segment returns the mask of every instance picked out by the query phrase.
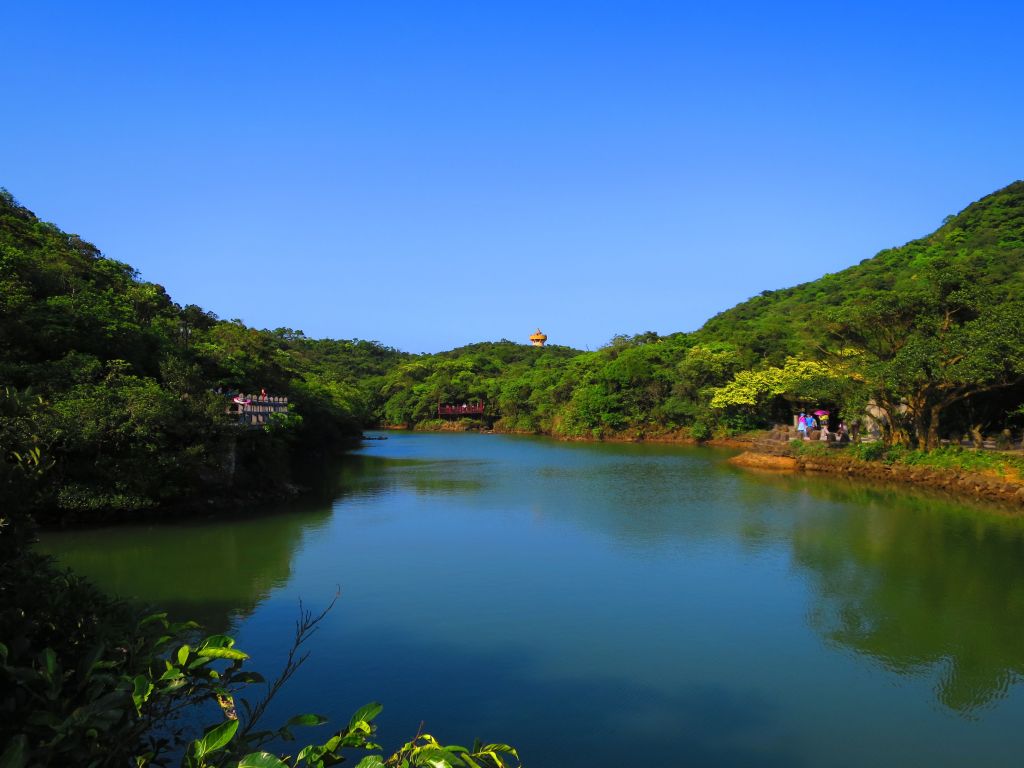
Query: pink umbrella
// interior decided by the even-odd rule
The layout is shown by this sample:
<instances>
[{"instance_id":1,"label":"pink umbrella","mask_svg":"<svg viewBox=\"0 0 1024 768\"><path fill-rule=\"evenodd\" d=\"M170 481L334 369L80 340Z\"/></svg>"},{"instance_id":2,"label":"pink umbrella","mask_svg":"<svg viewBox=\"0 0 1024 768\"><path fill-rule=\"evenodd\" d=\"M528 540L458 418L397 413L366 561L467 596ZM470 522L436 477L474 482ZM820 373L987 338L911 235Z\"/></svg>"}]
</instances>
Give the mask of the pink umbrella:
<instances>
[{"instance_id":1,"label":"pink umbrella","mask_svg":"<svg viewBox=\"0 0 1024 768\"><path fill-rule=\"evenodd\" d=\"M829 411L825 410L817 410L813 412L816 416L829 415Z\"/></svg>"}]
</instances>

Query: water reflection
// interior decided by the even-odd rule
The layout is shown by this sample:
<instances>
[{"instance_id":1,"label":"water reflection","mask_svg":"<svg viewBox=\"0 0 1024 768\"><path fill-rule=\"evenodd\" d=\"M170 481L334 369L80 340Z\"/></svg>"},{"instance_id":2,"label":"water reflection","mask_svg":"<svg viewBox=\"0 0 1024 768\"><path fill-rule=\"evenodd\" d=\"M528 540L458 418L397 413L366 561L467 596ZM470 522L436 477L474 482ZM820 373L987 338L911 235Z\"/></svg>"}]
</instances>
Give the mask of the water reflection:
<instances>
[{"instance_id":1,"label":"water reflection","mask_svg":"<svg viewBox=\"0 0 1024 768\"><path fill-rule=\"evenodd\" d=\"M486 487L486 462L461 459L431 460L406 458L396 459L355 453L338 472L339 499L343 496L371 496L399 489L425 494L457 494L478 493Z\"/></svg>"},{"instance_id":2,"label":"water reflection","mask_svg":"<svg viewBox=\"0 0 1024 768\"><path fill-rule=\"evenodd\" d=\"M1024 589L1021 581L1024 523L918 494L817 477L756 476L727 467L720 452L664 446L580 445L474 435L399 435L367 447L331 473L332 502L251 519L47 536L46 547L114 591L166 604L218 626L241 614L240 642L270 668L285 643L298 596L313 602L341 582L345 597L324 626L295 698L281 698L285 709L318 708L340 718L371 697L385 700L397 733L424 717L451 726L450 738L510 736L533 751L531 764L589 765L599 750L607 765L646 764L684 753L700 764L864 764L891 755L884 743L898 744L934 765L958 763L991 737L1001 716L1019 716L1020 702L992 709L1024 670ZM928 743L913 743L900 721L910 709ZM831 761L835 743L849 744L845 760ZM871 731L882 746L852 742ZM978 753L990 756L1015 745L1006 742ZM947 716L950 709L979 720Z\"/></svg>"},{"instance_id":3,"label":"water reflection","mask_svg":"<svg viewBox=\"0 0 1024 768\"><path fill-rule=\"evenodd\" d=\"M1005 696L1009 685L1024 674L1024 588L1020 566L1024 561L1024 540L1019 523L933 499L904 496L897 505L892 492L824 484L811 490L816 497L843 501L842 507L824 506L817 516L800 518L793 531L792 544L797 563L811 575L816 597L809 610L810 622L830 643L874 659L900 675L936 675L935 695L943 705L967 715Z\"/></svg>"},{"instance_id":4,"label":"water reflection","mask_svg":"<svg viewBox=\"0 0 1024 768\"><path fill-rule=\"evenodd\" d=\"M344 664L305 671L295 680L309 700L337 701L336 691L355 689L355 700L378 698L386 703L378 722L382 733L395 740L428 713L427 730L454 738L462 736L453 725L465 719L465 709L473 710L478 731L473 734L487 741L515 734L521 748L526 734L545 749L528 752L528 764L542 766L625 766L640 765L793 768L806 764L788 738L777 704L762 696L740 694L728 686L694 682L668 691L609 673L580 680L537 674L537 659L506 651L468 651L425 641L414 636L352 633L344 637L346 652L359 659L388 658L388 665L367 679ZM350 714L340 706L336 711L324 710L333 720L343 720Z\"/></svg>"},{"instance_id":5,"label":"water reflection","mask_svg":"<svg viewBox=\"0 0 1024 768\"><path fill-rule=\"evenodd\" d=\"M302 507L287 514L266 514L253 518L233 517L183 525L126 526L49 533L42 537L40 550L58 557L61 563L88 577L109 594L150 603L168 611L173 618L197 620L213 633L226 630L234 618L250 615L272 590L287 583L291 576L293 555L305 539L327 524L330 514L329 506Z\"/></svg>"},{"instance_id":6,"label":"water reflection","mask_svg":"<svg viewBox=\"0 0 1024 768\"><path fill-rule=\"evenodd\" d=\"M940 496L828 477L771 475L753 476L720 466L721 454L682 453L672 446L546 445L514 473L487 470L486 460L371 462L378 487L383 475L391 486L411 487L420 492L489 493L511 507L530 506L536 516L566 521L610 535L626 548L645 548L719 540L734 540L754 552L782 544L789 548L814 593L806 613L812 626L829 644L874 660L895 674L935 678L935 698L944 706L967 716L1005 696L1009 686L1024 674L1024 526L1019 518L1001 516L997 510L969 506Z\"/></svg>"}]
</instances>

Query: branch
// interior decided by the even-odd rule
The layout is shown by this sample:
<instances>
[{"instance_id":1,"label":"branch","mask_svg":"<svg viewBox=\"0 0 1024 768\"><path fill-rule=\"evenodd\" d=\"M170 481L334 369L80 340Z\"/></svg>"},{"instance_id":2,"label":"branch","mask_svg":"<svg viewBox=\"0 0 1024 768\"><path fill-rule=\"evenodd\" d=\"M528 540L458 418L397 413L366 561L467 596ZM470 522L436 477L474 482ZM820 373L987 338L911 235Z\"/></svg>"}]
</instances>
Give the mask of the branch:
<instances>
[{"instance_id":1,"label":"branch","mask_svg":"<svg viewBox=\"0 0 1024 768\"><path fill-rule=\"evenodd\" d=\"M955 356L952 358L941 363L940 362L940 367L946 367L954 365L963 359L965 355L961 354Z\"/></svg>"},{"instance_id":2,"label":"branch","mask_svg":"<svg viewBox=\"0 0 1024 768\"><path fill-rule=\"evenodd\" d=\"M942 401L944 407L963 399L976 395L998 390L1024 383L1024 375L1014 380L984 386L976 388L971 388L970 385L964 385L954 390L954 394L950 395Z\"/></svg>"},{"instance_id":3,"label":"branch","mask_svg":"<svg viewBox=\"0 0 1024 768\"><path fill-rule=\"evenodd\" d=\"M337 586L335 595L324 609L315 616L305 608L301 600L299 602L299 618L295 623L295 635L285 664L276 680L268 686L268 692L252 709L246 723L239 733L239 737L245 737L262 717L270 703L280 690L305 662L309 656L309 651L298 655L300 649L318 629L320 623L333 608L340 596L340 587Z\"/></svg>"}]
</instances>

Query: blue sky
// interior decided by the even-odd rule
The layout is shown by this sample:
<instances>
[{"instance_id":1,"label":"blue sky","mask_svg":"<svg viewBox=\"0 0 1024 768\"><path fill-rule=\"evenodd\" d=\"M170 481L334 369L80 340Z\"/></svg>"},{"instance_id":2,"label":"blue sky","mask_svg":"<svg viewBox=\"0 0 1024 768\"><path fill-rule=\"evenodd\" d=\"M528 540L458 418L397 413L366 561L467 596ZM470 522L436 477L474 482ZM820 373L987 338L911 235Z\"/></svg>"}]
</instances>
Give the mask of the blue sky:
<instances>
[{"instance_id":1,"label":"blue sky","mask_svg":"<svg viewBox=\"0 0 1024 768\"><path fill-rule=\"evenodd\" d=\"M595 349L618 333L693 331L708 317L756 293L813 279L933 230L945 216L1024 175L1024 60L1019 55L1024 3L685 3L681 2L381 3L17 3L5 8L0 23L4 92L0 105L0 183L37 214L96 243L108 256L129 262L175 298L260 327L297 327L314 336L375 339L410 351L431 351L501 337L523 341L539 325L554 342Z\"/></svg>"}]
</instances>

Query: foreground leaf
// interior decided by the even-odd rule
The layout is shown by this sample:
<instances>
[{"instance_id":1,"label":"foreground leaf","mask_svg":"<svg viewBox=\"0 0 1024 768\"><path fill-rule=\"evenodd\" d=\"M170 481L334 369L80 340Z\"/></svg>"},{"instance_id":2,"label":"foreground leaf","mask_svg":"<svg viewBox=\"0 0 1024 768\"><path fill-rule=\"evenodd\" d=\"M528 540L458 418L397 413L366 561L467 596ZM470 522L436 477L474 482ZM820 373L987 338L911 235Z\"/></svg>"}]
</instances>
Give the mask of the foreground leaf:
<instances>
[{"instance_id":1,"label":"foreground leaf","mask_svg":"<svg viewBox=\"0 0 1024 768\"><path fill-rule=\"evenodd\" d=\"M357 723L361 721L368 722L372 721L383 709L383 705L377 702L371 702L358 709L352 716L349 727L354 728Z\"/></svg>"},{"instance_id":2,"label":"foreground leaf","mask_svg":"<svg viewBox=\"0 0 1024 768\"><path fill-rule=\"evenodd\" d=\"M314 714L301 714L291 718L286 722L285 727L300 726L317 726L325 723L329 720L322 715Z\"/></svg>"},{"instance_id":3,"label":"foreground leaf","mask_svg":"<svg viewBox=\"0 0 1024 768\"><path fill-rule=\"evenodd\" d=\"M234 660L244 660L249 658L248 654L238 650L230 648L205 648L197 651L197 655L203 658L216 658Z\"/></svg>"},{"instance_id":4,"label":"foreground leaf","mask_svg":"<svg viewBox=\"0 0 1024 768\"><path fill-rule=\"evenodd\" d=\"M11 739L6 748L0 757L0 768L22 768L26 765L27 759L27 736L20 734Z\"/></svg>"},{"instance_id":5,"label":"foreground leaf","mask_svg":"<svg viewBox=\"0 0 1024 768\"><path fill-rule=\"evenodd\" d=\"M239 726L239 720L228 720L223 723L215 727L205 734L203 738L194 742L196 755L199 758L216 751L222 748L228 744L234 736Z\"/></svg>"},{"instance_id":6,"label":"foreground leaf","mask_svg":"<svg viewBox=\"0 0 1024 768\"><path fill-rule=\"evenodd\" d=\"M287 764L283 762L277 757L272 754L265 752L257 752L245 756L238 762L238 768L288 768Z\"/></svg>"}]
</instances>

